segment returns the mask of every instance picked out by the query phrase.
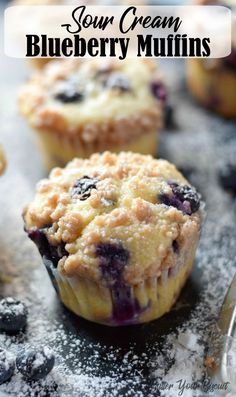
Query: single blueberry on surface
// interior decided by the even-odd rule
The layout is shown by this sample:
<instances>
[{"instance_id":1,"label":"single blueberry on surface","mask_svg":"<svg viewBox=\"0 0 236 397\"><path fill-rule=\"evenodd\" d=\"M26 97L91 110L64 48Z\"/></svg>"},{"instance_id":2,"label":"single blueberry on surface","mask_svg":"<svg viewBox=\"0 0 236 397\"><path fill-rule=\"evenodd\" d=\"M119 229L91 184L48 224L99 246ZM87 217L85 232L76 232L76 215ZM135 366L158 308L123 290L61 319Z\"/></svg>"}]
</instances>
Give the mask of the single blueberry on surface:
<instances>
[{"instance_id":1,"label":"single blueberry on surface","mask_svg":"<svg viewBox=\"0 0 236 397\"><path fill-rule=\"evenodd\" d=\"M179 185L173 182L168 183L173 191L169 194L161 192L159 195L160 202L168 206L172 206L176 208L186 214L190 215L198 211L200 204L200 197L195 188L191 187L187 185Z\"/></svg>"},{"instance_id":2,"label":"single blueberry on surface","mask_svg":"<svg viewBox=\"0 0 236 397\"><path fill-rule=\"evenodd\" d=\"M96 255L99 259L99 265L103 275L106 280L110 285L119 284L122 280L122 275L124 268L127 264L129 259L129 252L125 249L121 243L99 243L96 247Z\"/></svg>"},{"instance_id":3,"label":"single blueberry on surface","mask_svg":"<svg viewBox=\"0 0 236 397\"><path fill-rule=\"evenodd\" d=\"M32 380L39 380L45 378L49 373L53 369L55 361L55 357L52 351L48 347L44 347L37 350L36 349L28 350L24 350L20 352L17 356L16 361L16 366L19 372L26 378Z\"/></svg>"},{"instance_id":4,"label":"single blueberry on surface","mask_svg":"<svg viewBox=\"0 0 236 397\"><path fill-rule=\"evenodd\" d=\"M130 84L126 76L121 73L112 73L104 83L105 88L114 90L115 89L116 89L122 92L129 92L131 89Z\"/></svg>"},{"instance_id":5,"label":"single blueberry on surface","mask_svg":"<svg viewBox=\"0 0 236 397\"><path fill-rule=\"evenodd\" d=\"M15 368L15 361L13 357L7 352L4 349L0 348L0 384L2 384L8 381L12 376L14 372Z\"/></svg>"},{"instance_id":6,"label":"single blueberry on surface","mask_svg":"<svg viewBox=\"0 0 236 397\"><path fill-rule=\"evenodd\" d=\"M155 98L163 103L166 103L167 97L167 92L166 88L162 82L160 81L153 81L151 84L151 91L153 95Z\"/></svg>"},{"instance_id":7,"label":"single blueberry on surface","mask_svg":"<svg viewBox=\"0 0 236 397\"><path fill-rule=\"evenodd\" d=\"M0 301L0 329L8 333L16 333L22 330L26 327L28 312L27 308L26 308L25 304L20 301L10 297L6 298L5 298Z\"/></svg>"},{"instance_id":8,"label":"single blueberry on surface","mask_svg":"<svg viewBox=\"0 0 236 397\"><path fill-rule=\"evenodd\" d=\"M98 179L86 176L82 176L84 177L78 179L75 183L71 189L71 196L73 197L78 196L81 201L85 200L90 197L92 189L96 189L96 185L98 181Z\"/></svg>"},{"instance_id":9,"label":"single blueberry on surface","mask_svg":"<svg viewBox=\"0 0 236 397\"><path fill-rule=\"evenodd\" d=\"M236 162L233 158L223 163L219 166L218 175L218 177L221 184L226 190L230 190L235 193L236 193Z\"/></svg>"}]
</instances>

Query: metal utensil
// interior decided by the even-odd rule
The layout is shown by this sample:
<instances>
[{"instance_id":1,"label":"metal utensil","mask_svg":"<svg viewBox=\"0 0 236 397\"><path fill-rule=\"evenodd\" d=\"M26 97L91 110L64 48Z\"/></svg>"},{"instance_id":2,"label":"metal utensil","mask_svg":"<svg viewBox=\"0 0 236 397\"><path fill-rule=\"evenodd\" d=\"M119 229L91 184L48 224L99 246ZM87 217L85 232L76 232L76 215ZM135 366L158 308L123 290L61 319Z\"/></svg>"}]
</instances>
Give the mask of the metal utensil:
<instances>
[{"instance_id":1,"label":"metal utensil","mask_svg":"<svg viewBox=\"0 0 236 397\"><path fill-rule=\"evenodd\" d=\"M208 372L211 377L218 382L230 382L230 389L236 391L236 337L235 333L236 323L236 275L235 275L228 290L223 303L219 316L216 327L217 333L220 338L220 342L215 347L215 340L211 340L211 352L213 356L217 363L217 365L208 368Z\"/></svg>"}]
</instances>

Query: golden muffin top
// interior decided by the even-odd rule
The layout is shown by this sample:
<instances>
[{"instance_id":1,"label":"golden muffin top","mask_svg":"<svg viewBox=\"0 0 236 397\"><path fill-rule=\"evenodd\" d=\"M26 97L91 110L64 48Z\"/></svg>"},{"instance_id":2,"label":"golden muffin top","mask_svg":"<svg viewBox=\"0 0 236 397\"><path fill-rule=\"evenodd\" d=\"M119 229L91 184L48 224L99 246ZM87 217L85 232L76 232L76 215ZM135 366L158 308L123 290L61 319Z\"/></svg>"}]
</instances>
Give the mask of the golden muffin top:
<instances>
[{"instance_id":1,"label":"golden muffin top","mask_svg":"<svg viewBox=\"0 0 236 397\"><path fill-rule=\"evenodd\" d=\"M51 171L49 178L39 182L35 198L24 211L25 227L31 239L36 242L42 255L45 248L40 246L41 236L49 242L49 250L53 249L54 255L58 258L60 271L68 276L78 275L96 280L102 279L100 264L103 255L117 258L127 262L123 275L125 282L132 284L138 283L148 277L158 276L163 268L171 266L172 256L185 245L187 240L191 244L191 239L196 239L201 224L200 197L196 191L177 170L175 166L164 160L156 160L151 157L124 151L118 155L106 152L102 154L95 154L86 160L76 159L69 163L64 169L56 168Z\"/></svg>"},{"instance_id":2,"label":"golden muffin top","mask_svg":"<svg viewBox=\"0 0 236 397\"><path fill-rule=\"evenodd\" d=\"M19 96L19 105L21 113L26 117L32 126L41 129L47 129L63 133L84 133L84 139L90 141L105 131L108 125L111 135L116 123L122 128L116 129L116 135L122 134L126 123L132 124L133 121L138 130L140 123L145 128L153 129L157 127L157 120L160 120L162 112L162 105L166 98L166 92L156 65L152 60L132 59L121 61L114 59L87 59L82 61L77 59L65 59L59 61L55 60L46 65L44 69L37 71L29 82L22 89ZM103 125L103 129L98 128Z\"/></svg>"}]
</instances>

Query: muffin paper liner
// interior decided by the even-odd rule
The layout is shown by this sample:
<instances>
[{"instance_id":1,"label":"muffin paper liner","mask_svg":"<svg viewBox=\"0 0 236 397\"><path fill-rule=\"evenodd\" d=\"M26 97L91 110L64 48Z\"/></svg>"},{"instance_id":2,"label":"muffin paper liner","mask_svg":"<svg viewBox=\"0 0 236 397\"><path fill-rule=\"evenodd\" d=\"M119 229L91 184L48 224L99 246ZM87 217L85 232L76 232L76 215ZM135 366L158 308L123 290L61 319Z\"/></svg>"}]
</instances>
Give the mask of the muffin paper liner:
<instances>
[{"instance_id":1,"label":"muffin paper liner","mask_svg":"<svg viewBox=\"0 0 236 397\"><path fill-rule=\"evenodd\" d=\"M105 141L103 145L99 144L96 142L85 142L81 140L79 136L68 134L56 133L49 130L36 130L38 141L44 160L46 166L49 170L56 166L64 166L69 161L76 157L85 158L96 152L101 152L107 150L112 152L127 151L131 151L143 154L149 154L156 155L158 143L158 130L147 132L141 135L132 137L132 139L123 143L111 143Z\"/></svg>"},{"instance_id":2,"label":"muffin paper liner","mask_svg":"<svg viewBox=\"0 0 236 397\"><path fill-rule=\"evenodd\" d=\"M177 259L175 265L162 271L158 277L151 277L133 286L124 284L111 287L107 287L98 282L89 280L78 276L68 277L61 274L48 260L44 261L51 278L54 286L61 300L66 307L76 314L88 320L99 323L111 326L117 326L142 323L156 319L169 311L176 300L192 268L197 242L196 240L192 245L191 252L189 250L187 255L176 255Z\"/></svg>"}]
</instances>

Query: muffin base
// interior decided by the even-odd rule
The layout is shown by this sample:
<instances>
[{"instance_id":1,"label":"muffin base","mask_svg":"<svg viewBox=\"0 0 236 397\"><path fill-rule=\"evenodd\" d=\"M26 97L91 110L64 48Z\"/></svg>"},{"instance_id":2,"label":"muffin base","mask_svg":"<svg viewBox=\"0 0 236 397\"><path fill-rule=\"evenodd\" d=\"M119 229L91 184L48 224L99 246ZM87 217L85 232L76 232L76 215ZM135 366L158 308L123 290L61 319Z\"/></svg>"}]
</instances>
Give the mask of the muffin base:
<instances>
[{"instance_id":1,"label":"muffin base","mask_svg":"<svg viewBox=\"0 0 236 397\"><path fill-rule=\"evenodd\" d=\"M49 263L45 264L52 280L54 286L62 302L66 307L77 315L91 321L110 326L119 326L143 323L156 319L168 312L176 301L192 269L197 242L192 247L191 252L188 252L183 263L179 261L172 267L161 272L161 275L147 279L141 283L133 286L120 286L117 288L109 288L104 286L100 283L76 276L72 277L66 277L60 273L56 268L48 267Z\"/></svg>"},{"instance_id":2,"label":"muffin base","mask_svg":"<svg viewBox=\"0 0 236 397\"><path fill-rule=\"evenodd\" d=\"M208 69L204 66L204 62L200 59L189 59L187 62L187 81L189 89L195 98L204 106L219 113L220 114L228 118L236 118L236 73L224 67L224 66Z\"/></svg>"},{"instance_id":3,"label":"muffin base","mask_svg":"<svg viewBox=\"0 0 236 397\"><path fill-rule=\"evenodd\" d=\"M76 157L81 158L88 158L91 154L108 150L112 152L131 151L143 154L150 154L155 156L157 152L158 140L158 134L157 130L146 133L129 142L125 142L121 144L106 144L102 149L91 143L84 144L84 146L74 138L69 139L61 134L52 133L51 131L36 131L38 139L38 143L40 147L45 165L49 170L54 167L59 166L63 167L71 160Z\"/></svg>"}]
</instances>

